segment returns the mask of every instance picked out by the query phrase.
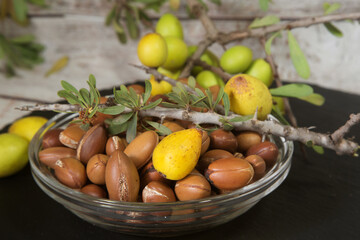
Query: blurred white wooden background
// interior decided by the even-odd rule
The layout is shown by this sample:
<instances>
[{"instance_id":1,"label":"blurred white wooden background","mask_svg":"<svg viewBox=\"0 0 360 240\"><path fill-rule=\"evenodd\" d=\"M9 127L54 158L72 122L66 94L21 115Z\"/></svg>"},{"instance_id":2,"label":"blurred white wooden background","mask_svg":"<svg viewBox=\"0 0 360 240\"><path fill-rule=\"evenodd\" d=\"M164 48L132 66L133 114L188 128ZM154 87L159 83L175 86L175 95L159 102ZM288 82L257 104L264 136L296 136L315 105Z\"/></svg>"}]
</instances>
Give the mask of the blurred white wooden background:
<instances>
[{"instance_id":1,"label":"blurred white wooden background","mask_svg":"<svg viewBox=\"0 0 360 240\"><path fill-rule=\"evenodd\" d=\"M130 66L129 63L139 64L136 53L137 41L130 41L125 46L119 43L112 28L104 26L104 19L111 6L108 0L52 0L48 9L31 8L31 27L23 28L8 21L3 25L5 33L9 36L15 36L25 33L33 33L46 47L44 54L45 62L30 71L18 71L18 76L8 79L0 74L0 95L5 95L17 98L26 98L51 102L59 100L56 92L61 88L59 80L66 80L78 88L86 87L86 81L90 73L95 75L100 89L111 88L120 84L148 78L146 74ZM285 38L275 40L272 50L279 68L280 78L291 81L304 81L327 88L335 89L351 93L360 94L360 25L357 21L353 23L343 21L334 24L344 32L344 37L338 39L326 31L323 25L318 25L307 28L293 30L294 34L308 59L311 70L311 76L307 81L298 77L291 63ZM209 2L209 14L215 21L216 25L221 31L244 30L254 17L260 17L266 15L276 15L286 20L293 20L303 17L318 16L323 14L322 4L327 1L304 0L300 1L273 0L268 12L261 11L256 0L251 1L241 0L223 0L220 7ZM185 41L190 45L197 44L205 34L202 26L197 20L189 19L182 3L180 10L174 13L182 19L185 37ZM13 109L17 106L34 103L13 99L0 98L0 128L26 114ZM56 60L66 55L70 57L69 65L61 71L47 78L43 76ZM342 6L338 12L360 12L360 4L358 0L338 0ZM252 49L256 58L265 56L257 39L248 39L240 42ZM152 12L151 16L155 22L161 13L171 11L168 5L164 5L160 13ZM222 51L222 47L214 45L210 48L220 57ZM141 29L143 34L150 30Z\"/></svg>"}]
</instances>

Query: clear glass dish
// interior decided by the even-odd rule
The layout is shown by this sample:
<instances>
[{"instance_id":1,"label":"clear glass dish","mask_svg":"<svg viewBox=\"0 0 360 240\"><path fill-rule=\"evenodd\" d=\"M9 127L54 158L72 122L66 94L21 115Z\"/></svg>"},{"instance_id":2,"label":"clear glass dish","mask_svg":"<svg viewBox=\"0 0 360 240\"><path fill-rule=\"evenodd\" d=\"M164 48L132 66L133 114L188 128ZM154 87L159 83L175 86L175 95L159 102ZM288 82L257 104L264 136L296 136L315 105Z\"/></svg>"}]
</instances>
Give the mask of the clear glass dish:
<instances>
[{"instance_id":1,"label":"clear glass dish","mask_svg":"<svg viewBox=\"0 0 360 240\"><path fill-rule=\"evenodd\" d=\"M73 189L67 187L59 182L55 177L51 169L40 163L38 156L42 141L42 137L48 127L55 128L65 127L78 114L66 114L62 113L57 115L52 118L39 130L30 143L29 152L29 159L33 177L40 188L49 196L79 217L93 224L106 229L118 232L135 235L146 236L177 236L201 231L227 222L239 216L247 211L264 197L276 189L284 180L288 174L291 164L291 160L294 148L293 142L277 137L272 137L271 141L275 142L279 149L279 156L275 165L264 177L257 181L233 192L193 201L166 203L155 203L123 202L97 198L82 193Z\"/></svg>"}]
</instances>

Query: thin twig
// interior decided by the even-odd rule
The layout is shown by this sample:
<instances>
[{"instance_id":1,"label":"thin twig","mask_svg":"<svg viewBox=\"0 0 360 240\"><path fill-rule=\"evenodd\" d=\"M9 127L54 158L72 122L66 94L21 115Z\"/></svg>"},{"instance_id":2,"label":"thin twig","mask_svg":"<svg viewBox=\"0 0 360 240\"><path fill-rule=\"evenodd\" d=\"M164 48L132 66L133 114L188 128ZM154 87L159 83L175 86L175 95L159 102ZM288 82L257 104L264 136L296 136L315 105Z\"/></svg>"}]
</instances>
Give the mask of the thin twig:
<instances>
[{"instance_id":1,"label":"thin twig","mask_svg":"<svg viewBox=\"0 0 360 240\"><path fill-rule=\"evenodd\" d=\"M204 69L209 70L220 76L224 81L225 82L227 82L232 76L229 74L223 71L221 68L213 66L210 65L205 62L199 59L194 61L194 64L200 66Z\"/></svg>"},{"instance_id":2,"label":"thin twig","mask_svg":"<svg viewBox=\"0 0 360 240\"><path fill-rule=\"evenodd\" d=\"M360 123L360 113L356 114L351 114L349 120L342 126L334 132L331 136L332 139L336 142L337 142L342 139L345 135L347 133L348 133L351 127L359 123Z\"/></svg>"}]
</instances>

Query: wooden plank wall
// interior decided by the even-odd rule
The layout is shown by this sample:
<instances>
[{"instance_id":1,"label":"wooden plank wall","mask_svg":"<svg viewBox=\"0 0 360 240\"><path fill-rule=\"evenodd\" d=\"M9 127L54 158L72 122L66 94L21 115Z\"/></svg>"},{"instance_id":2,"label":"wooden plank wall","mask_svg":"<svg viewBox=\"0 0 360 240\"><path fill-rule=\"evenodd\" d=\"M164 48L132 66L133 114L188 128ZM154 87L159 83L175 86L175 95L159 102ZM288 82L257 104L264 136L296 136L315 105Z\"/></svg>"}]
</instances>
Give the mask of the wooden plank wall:
<instances>
[{"instance_id":1,"label":"wooden plank wall","mask_svg":"<svg viewBox=\"0 0 360 240\"><path fill-rule=\"evenodd\" d=\"M56 93L60 88L60 80L68 81L77 87L86 87L86 81L90 73L95 74L100 89L110 88L120 84L148 78L146 74L130 66L129 63L139 64L136 54L137 41L132 41L125 45L119 44L112 29L104 26L104 17L111 6L108 0L54 0L48 2L51 7L44 9L32 7L30 11L31 19L31 25L27 28L20 27L9 21L5 22L0 30L10 37L25 33L34 33L40 42L46 45L46 50L44 54L46 61L31 71L18 71L18 76L8 80L0 74L0 94L21 98L28 98L40 101L55 101L59 100ZM321 25L314 26L304 29L297 29L293 31L308 59L311 69L311 77L305 81L329 88L360 94L360 70L358 66L360 62L360 32L359 23L340 22L335 24L344 32L344 38L337 38L332 35ZM266 14L259 9L258 1L249 1L223 0L220 7L209 3L209 14L214 20L216 25L221 31L244 30L254 17L259 17L269 14L274 14L285 20L291 20L323 14L322 5L325 1L304 0L300 1L274 0ZM304 81L298 77L291 63L287 47L285 33L283 38L275 41L272 50L275 55L275 59L279 67L280 77L290 81ZM196 44L204 37L204 30L198 21L188 18L183 3L176 15L182 19L186 42L190 45ZM24 105L24 101L0 98L0 128L20 117L26 113L15 111L14 106ZM45 72L49 69L56 60L65 55L71 57L68 66L60 72L49 77L44 77ZM360 5L358 0L339 0L343 6L338 12L360 12ZM256 58L264 57L263 51L257 39L247 39L240 43L253 49ZM169 11L169 6L165 5L158 14L154 12L151 15L155 22L162 13ZM222 47L215 45L210 48L219 56L223 53ZM142 29L143 34L150 30ZM227 45L239 44L239 42Z\"/></svg>"}]
</instances>

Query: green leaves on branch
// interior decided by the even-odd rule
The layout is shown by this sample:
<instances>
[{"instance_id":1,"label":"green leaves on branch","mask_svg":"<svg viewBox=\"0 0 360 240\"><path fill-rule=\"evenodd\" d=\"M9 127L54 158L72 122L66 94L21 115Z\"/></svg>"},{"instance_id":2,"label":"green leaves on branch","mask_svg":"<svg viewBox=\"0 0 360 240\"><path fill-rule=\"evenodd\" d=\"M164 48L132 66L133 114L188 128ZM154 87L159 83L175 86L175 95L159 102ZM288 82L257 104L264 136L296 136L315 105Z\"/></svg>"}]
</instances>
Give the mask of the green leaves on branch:
<instances>
[{"instance_id":1,"label":"green leaves on branch","mask_svg":"<svg viewBox=\"0 0 360 240\"><path fill-rule=\"evenodd\" d=\"M261 10L265 11L269 10L268 9L269 2L273 2L270 0L259 0L259 5Z\"/></svg>"},{"instance_id":2,"label":"green leaves on branch","mask_svg":"<svg viewBox=\"0 0 360 240\"><path fill-rule=\"evenodd\" d=\"M250 29L262 27L269 26L277 23L281 21L280 20L279 17L271 15L258 19L260 18L256 18L249 26Z\"/></svg>"},{"instance_id":3,"label":"green leaves on branch","mask_svg":"<svg viewBox=\"0 0 360 240\"><path fill-rule=\"evenodd\" d=\"M324 3L323 5L324 15L328 15L338 10L341 6L339 3L334 3L332 4L328 3ZM326 23L324 23L324 25L328 31L336 37L342 37L343 35L343 33L335 26L332 23L328 22Z\"/></svg>"},{"instance_id":4,"label":"green leaves on branch","mask_svg":"<svg viewBox=\"0 0 360 240\"><path fill-rule=\"evenodd\" d=\"M305 79L308 79L310 75L310 68L308 64L307 60L300 47L297 41L293 35L291 31L288 31L288 41L290 53L290 56L293 64L299 76Z\"/></svg>"},{"instance_id":5,"label":"green leaves on branch","mask_svg":"<svg viewBox=\"0 0 360 240\"><path fill-rule=\"evenodd\" d=\"M271 36L266 42L265 45L265 51L267 55L271 55L271 47L273 40L277 37L281 37L281 31L277 31L279 32L276 32L272 35Z\"/></svg>"}]
</instances>

